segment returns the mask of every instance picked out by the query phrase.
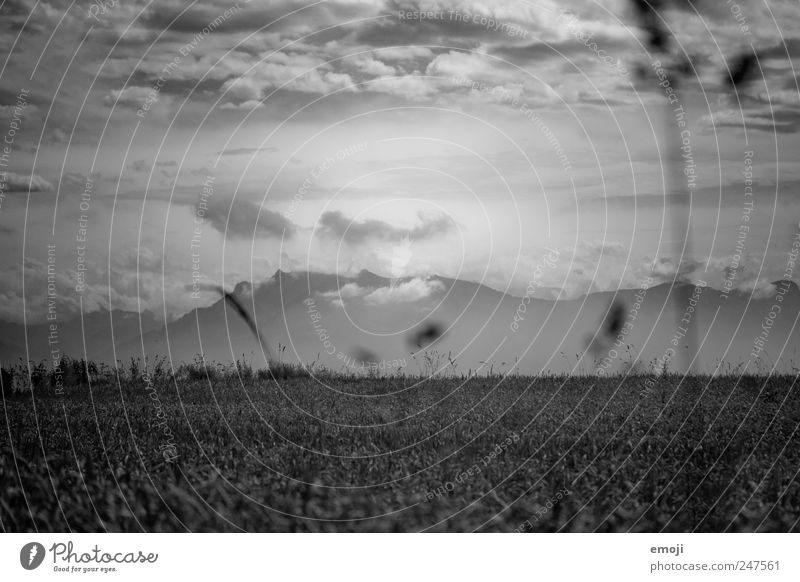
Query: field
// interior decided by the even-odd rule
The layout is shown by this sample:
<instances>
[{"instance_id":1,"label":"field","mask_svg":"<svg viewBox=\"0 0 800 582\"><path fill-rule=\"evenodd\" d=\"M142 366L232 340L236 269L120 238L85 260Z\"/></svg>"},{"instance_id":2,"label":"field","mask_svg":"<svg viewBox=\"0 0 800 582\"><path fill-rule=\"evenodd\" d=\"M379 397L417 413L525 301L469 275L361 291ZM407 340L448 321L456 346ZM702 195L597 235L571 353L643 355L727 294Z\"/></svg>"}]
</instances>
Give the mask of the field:
<instances>
[{"instance_id":1,"label":"field","mask_svg":"<svg viewBox=\"0 0 800 582\"><path fill-rule=\"evenodd\" d=\"M4 373L4 429L0 438L0 525L4 531L623 531L800 531L800 433L800 404L793 377L691 377L642 375L627 378L547 377L474 377L470 378L356 377L325 373L315 379L289 371L276 380L245 366L234 368L184 366L173 374L160 365L147 376L134 362L129 369L102 369L87 375L63 373L63 389L45 378L31 391L12 393Z\"/></svg>"}]
</instances>

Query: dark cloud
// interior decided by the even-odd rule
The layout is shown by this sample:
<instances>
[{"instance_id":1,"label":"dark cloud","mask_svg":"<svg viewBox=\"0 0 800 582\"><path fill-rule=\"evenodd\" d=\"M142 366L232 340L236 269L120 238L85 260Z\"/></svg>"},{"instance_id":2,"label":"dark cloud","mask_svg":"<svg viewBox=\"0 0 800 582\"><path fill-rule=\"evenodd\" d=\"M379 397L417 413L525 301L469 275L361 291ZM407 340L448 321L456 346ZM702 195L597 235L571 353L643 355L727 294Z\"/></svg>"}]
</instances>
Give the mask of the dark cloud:
<instances>
[{"instance_id":1,"label":"dark cloud","mask_svg":"<svg viewBox=\"0 0 800 582\"><path fill-rule=\"evenodd\" d=\"M497 40L497 34L482 26L456 20L426 20L422 21L402 20L398 19L396 13L384 19L374 21L360 26L355 38L356 42L375 47L406 46L421 46L457 48L463 49L476 48L484 41Z\"/></svg>"},{"instance_id":2,"label":"dark cloud","mask_svg":"<svg viewBox=\"0 0 800 582\"><path fill-rule=\"evenodd\" d=\"M456 36L447 38L441 30L441 26L431 21L427 21L420 23L399 23L389 19L365 25L356 37L356 41L373 47L403 46L407 45L418 46L445 46L465 49L477 46L477 40L466 41Z\"/></svg>"},{"instance_id":3,"label":"dark cloud","mask_svg":"<svg viewBox=\"0 0 800 582\"><path fill-rule=\"evenodd\" d=\"M645 194L641 193L637 195L625 195L593 196L580 200L580 206L582 210L607 208L614 211L629 210L636 207L641 210L650 209L665 209L668 205L677 204L687 204L687 197L677 194L672 194L665 196L657 194ZM691 202L692 207L719 208L741 208L743 184L740 182L717 187L698 188L692 195ZM761 192L771 197L777 195L783 204L788 204L793 200L797 199L796 193L800 188L800 180L786 180L777 185L755 181L753 187L756 192Z\"/></svg>"},{"instance_id":4,"label":"dark cloud","mask_svg":"<svg viewBox=\"0 0 800 582\"><path fill-rule=\"evenodd\" d=\"M0 4L0 15L5 16L25 16L29 14L31 8L22 0L8 0Z\"/></svg>"},{"instance_id":5,"label":"dark cloud","mask_svg":"<svg viewBox=\"0 0 800 582\"><path fill-rule=\"evenodd\" d=\"M365 16L365 7L356 3L341 3L331 2L321 6L313 6L297 11L301 6L295 3L282 0L272 0L268 3L252 3L246 6L241 2L230 1L214 3L206 2L199 2L187 8L184 2L174 2L165 6L163 2L147 12L144 19L144 24L147 28L160 31L165 30L186 33L200 33L205 27L213 28L214 34L223 33L239 33L259 30L275 23L269 30L284 30L296 25L319 29L331 24Z\"/></svg>"},{"instance_id":6,"label":"dark cloud","mask_svg":"<svg viewBox=\"0 0 800 582\"><path fill-rule=\"evenodd\" d=\"M209 205L204 217L207 222L215 229L224 234L229 238L275 237L279 238L285 233L287 237L292 236L296 230L296 226L289 220L281 214L264 209L257 204L249 201L215 198Z\"/></svg>"},{"instance_id":7,"label":"dark cloud","mask_svg":"<svg viewBox=\"0 0 800 582\"><path fill-rule=\"evenodd\" d=\"M764 131L782 133L794 133L800 130L800 112L795 108L782 108L771 111L765 111L753 114L746 118L747 127Z\"/></svg>"},{"instance_id":8,"label":"dark cloud","mask_svg":"<svg viewBox=\"0 0 800 582\"><path fill-rule=\"evenodd\" d=\"M212 96L216 99L226 79L206 78L202 80L188 79L170 79L160 88L160 93L166 95L172 95L178 97L186 97L191 94L195 97L202 95ZM144 75L143 86L155 86L158 77Z\"/></svg>"},{"instance_id":9,"label":"dark cloud","mask_svg":"<svg viewBox=\"0 0 800 582\"><path fill-rule=\"evenodd\" d=\"M792 107L784 107L771 109L767 108L757 111L746 111L744 114L744 122L748 130L753 130L771 133L791 134L800 131L800 111ZM743 129L743 125L740 118L738 121L734 119L722 119L714 121L714 127L718 129L723 128L732 128Z\"/></svg>"},{"instance_id":10,"label":"dark cloud","mask_svg":"<svg viewBox=\"0 0 800 582\"><path fill-rule=\"evenodd\" d=\"M757 51L759 59L782 58L787 58L785 59L800 57L800 38L786 38L775 44Z\"/></svg>"},{"instance_id":11,"label":"dark cloud","mask_svg":"<svg viewBox=\"0 0 800 582\"><path fill-rule=\"evenodd\" d=\"M561 59L562 55L568 57L588 55L593 56L591 51L579 40L571 38L563 41L551 43L535 42L524 45L505 46L494 49L493 54L509 60L517 64L528 61L536 61L546 58L555 57ZM621 61L627 58L633 45L632 41L625 41L600 34L593 34L588 42L597 44L598 50L602 50L614 59L618 56Z\"/></svg>"},{"instance_id":12,"label":"dark cloud","mask_svg":"<svg viewBox=\"0 0 800 582\"><path fill-rule=\"evenodd\" d=\"M18 89L14 90L2 87L0 87L0 106L15 106L18 102L18 98L20 93ZM28 97L26 100L30 99Z\"/></svg>"},{"instance_id":13,"label":"dark cloud","mask_svg":"<svg viewBox=\"0 0 800 582\"><path fill-rule=\"evenodd\" d=\"M54 186L48 181L37 174L23 175L12 172L0 172L0 191L15 192L48 192L54 190Z\"/></svg>"},{"instance_id":14,"label":"dark cloud","mask_svg":"<svg viewBox=\"0 0 800 582\"><path fill-rule=\"evenodd\" d=\"M145 160L141 159L140 160L136 160L132 162L129 166L134 172L147 173L151 171L151 167Z\"/></svg>"},{"instance_id":15,"label":"dark cloud","mask_svg":"<svg viewBox=\"0 0 800 582\"><path fill-rule=\"evenodd\" d=\"M694 258L684 258L679 261L674 257L661 257L651 261L648 256L644 261L650 270L650 275L659 283L671 282L675 279L682 280L688 279L691 274L700 269L704 269L705 263L701 260Z\"/></svg>"},{"instance_id":16,"label":"dark cloud","mask_svg":"<svg viewBox=\"0 0 800 582\"><path fill-rule=\"evenodd\" d=\"M595 105L607 108L626 105L625 101L618 99L604 97L600 92L594 95L586 92L579 92L577 96L577 102L586 105Z\"/></svg>"},{"instance_id":17,"label":"dark cloud","mask_svg":"<svg viewBox=\"0 0 800 582\"><path fill-rule=\"evenodd\" d=\"M283 9L259 11L259 18L255 18L252 10L234 8L232 3L225 5L214 5L206 3L197 3L188 7L180 3L173 3L169 5L160 5L147 11L143 19L143 24L148 28L160 31L168 30L177 32L194 33L200 33L205 27L214 26L214 32L224 33L231 32L252 31L261 28L276 18L284 14ZM224 13L228 9L235 13L227 18ZM248 16L242 18L243 13ZM263 17L269 18L263 21Z\"/></svg>"},{"instance_id":18,"label":"dark cloud","mask_svg":"<svg viewBox=\"0 0 800 582\"><path fill-rule=\"evenodd\" d=\"M359 222L347 218L339 211L330 211L323 214L318 223L319 231L322 235L344 240L349 243L359 244L369 240L400 240L407 238L414 240L423 240L447 233L453 229L454 225L449 219L443 216L433 219L423 219L420 225L411 229L398 228L384 221L373 219L369 219Z\"/></svg>"}]
</instances>

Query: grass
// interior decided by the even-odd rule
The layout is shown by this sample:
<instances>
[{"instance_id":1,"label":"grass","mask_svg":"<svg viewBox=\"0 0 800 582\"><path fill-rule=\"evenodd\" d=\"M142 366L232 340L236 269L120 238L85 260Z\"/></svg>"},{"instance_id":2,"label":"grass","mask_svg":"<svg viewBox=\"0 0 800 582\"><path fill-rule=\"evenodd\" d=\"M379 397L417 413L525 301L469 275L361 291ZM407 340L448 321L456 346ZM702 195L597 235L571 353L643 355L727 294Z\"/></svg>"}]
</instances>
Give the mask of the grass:
<instances>
[{"instance_id":1,"label":"grass","mask_svg":"<svg viewBox=\"0 0 800 582\"><path fill-rule=\"evenodd\" d=\"M52 370L32 368L33 389L17 393L9 388L21 370L3 372L5 428L0 436L0 525L4 531L675 531L799 531L800 408L794 377L724 376L719 378L639 375L626 378L486 376L436 378L342 374L287 365L274 366L271 373L240 363L226 367L196 362L171 370L164 361L107 368L69 360L61 364L63 390L57 395Z\"/></svg>"}]
</instances>

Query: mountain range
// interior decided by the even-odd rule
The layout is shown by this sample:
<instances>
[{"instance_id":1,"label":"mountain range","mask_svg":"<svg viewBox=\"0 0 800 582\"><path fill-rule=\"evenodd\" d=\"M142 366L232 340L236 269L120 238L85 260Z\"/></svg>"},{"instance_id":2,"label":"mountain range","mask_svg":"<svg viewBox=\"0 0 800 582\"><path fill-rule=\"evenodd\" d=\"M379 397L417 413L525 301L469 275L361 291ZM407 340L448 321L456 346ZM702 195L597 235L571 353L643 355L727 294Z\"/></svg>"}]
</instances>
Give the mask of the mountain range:
<instances>
[{"instance_id":1,"label":"mountain range","mask_svg":"<svg viewBox=\"0 0 800 582\"><path fill-rule=\"evenodd\" d=\"M47 323L26 326L0 321L0 360L4 364L50 358L54 346L68 356L109 363L134 357L166 357L176 365L203 354L207 361L228 362L241 358L256 366L265 365L262 344L283 361L326 366L331 369L425 372L434 370L455 371L541 373L618 373L635 364L643 370L656 366L676 369L698 352L696 371L729 370L747 364L748 371L795 370L800 335L796 323L800 309L800 289L791 281L774 282L772 292L759 296L735 291L727 292L685 284L593 293L571 300L550 299L551 292L522 299L478 283L440 277L389 279L364 270L354 277L308 272L279 272L258 284L238 283L231 294L254 318L260 333L262 346L242 318L223 297L206 307L198 307L169 323L149 312L97 311L58 324L57 344L49 343L52 331ZM693 330L698 342L687 341Z\"/></svg>"}]
</instances>

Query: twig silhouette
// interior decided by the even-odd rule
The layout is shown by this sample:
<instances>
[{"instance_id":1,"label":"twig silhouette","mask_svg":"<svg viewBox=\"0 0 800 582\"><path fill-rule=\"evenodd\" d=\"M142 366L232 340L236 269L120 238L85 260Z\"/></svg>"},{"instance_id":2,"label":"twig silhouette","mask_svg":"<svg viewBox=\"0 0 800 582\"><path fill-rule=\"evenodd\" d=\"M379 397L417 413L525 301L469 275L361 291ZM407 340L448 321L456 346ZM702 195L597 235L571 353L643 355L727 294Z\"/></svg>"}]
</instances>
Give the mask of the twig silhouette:
<instances>
[{"instance_id":1,"label":"twig silhouette","mask_svg":"<svg viewBox=\"0 0 800 582\"><path fill-rule=\"evenodd\" d=\"M444 328L439 324L434 322L418 327L407 339L409 346L417 346L421 349L426 347L441 337L444 333Z\"/></svg>"},{"instance_id":2,"label":"twig silhouette","mask_svg":"<svg viewBox=\"0 0 800 582\"><path fill-rule=\"evenodd\" d=\"M272 353L268 345L262 339L263 336L257 326L253 318L238 298L233 293L227 292L221 285L205 284L200 286L203 289L219 293L238 315L242 318L257 340L267 358L268 366L274 359Z\"/></svg>"}]
</instances>

